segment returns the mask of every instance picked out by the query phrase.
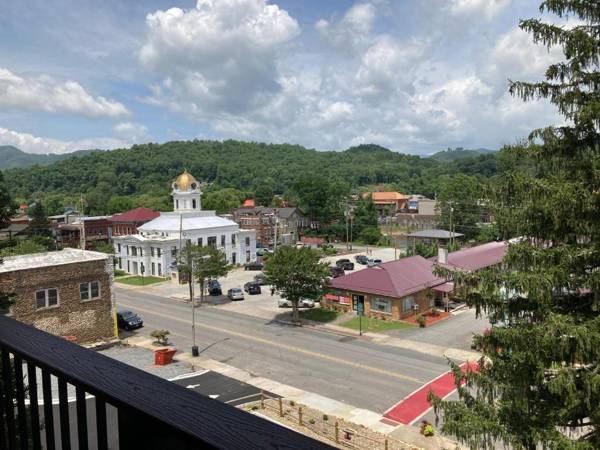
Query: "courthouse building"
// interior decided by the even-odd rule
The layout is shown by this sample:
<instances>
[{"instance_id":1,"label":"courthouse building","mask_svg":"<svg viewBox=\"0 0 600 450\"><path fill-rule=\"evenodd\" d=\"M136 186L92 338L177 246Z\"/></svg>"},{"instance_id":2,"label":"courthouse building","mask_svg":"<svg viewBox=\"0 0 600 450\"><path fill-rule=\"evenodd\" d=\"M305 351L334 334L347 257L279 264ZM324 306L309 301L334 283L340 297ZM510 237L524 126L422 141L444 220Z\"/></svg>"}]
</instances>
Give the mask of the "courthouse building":
<instances>
[{"instance_id":1,"label":"courthouse building","mask_svg":"<svg viewBox=\"0 0 600 450\"><path fill-rule=\"evenodd\" d=\"M113 237L117 268L133 275L150 275L166 277L178 280L177 265L177 257L179 250L189 242L201 246L212 245L224 252L230 264L242 264L256 261L256 234L254 230L240 230L238 223L216 215L216 211L206 211L201 208L201 192L199 182L185 170L172 184L174 212L161 212L159 216L138 227L138 233Z\"/></svg>"}]
</instances>

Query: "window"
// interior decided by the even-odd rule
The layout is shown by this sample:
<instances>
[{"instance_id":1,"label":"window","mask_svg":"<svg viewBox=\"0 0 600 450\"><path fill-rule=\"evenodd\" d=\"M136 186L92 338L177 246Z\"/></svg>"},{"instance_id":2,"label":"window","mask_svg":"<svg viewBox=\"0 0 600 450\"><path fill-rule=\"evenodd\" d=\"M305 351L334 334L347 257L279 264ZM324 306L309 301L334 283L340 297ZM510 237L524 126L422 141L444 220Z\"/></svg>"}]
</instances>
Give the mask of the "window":
<instances>
[{"instance_id":1,"label":"window","mask_svg":"<svg viewBox=\"0 0 600 450\"><path fill-rule=\"evenodd\" d=\"M410 296L409 296L402 299L402 310L403 312L407 312L411 311L414 307L414 297Z\"/></svg>"},{"instance_id":2,"label":"window","mask_svg":"<svg viewBox=\"0 0 600 450\"><path fill-rule=\"evenodd\" d=\"M236 254L237 253L233 252L231 258L231 262L232 264L236 264L237 263L236 258Z\"/></svg>"},{"instance_id":3,"label":"window","mask_svg":"<svg viewBox=\"0 0 600 450\"><path fill-rule=\"evenodd\" d=\"M100 286L98 281L93 281L95 282L83 283L80 284L80 299L83 301L96 299L100 297Z\"/></svg>"},{"instance_id":4,"label":"window","mask_svg":"<svg viewBox=\"0 0 600 450\"><path fill-rule=\"evenodd\" d=\"M154 277L155 273L155 264L153 261L151 264L151 273Z\"/></svg>"},{"instance_id":5,"label":"window","mask_svg":"<svg viewBox=\"0 0 600 450\"><path fill-rule=\"evenodd\" d=\"M221 247L225 247L226 239L226 235L221 235Z\"/></svg>"},{"instance_id":6,"label":"window","mask_svg":"<svg viewBox=\"0 0 600 450\"><path fill-rule=\"evenodd\" d=\"M250 245L250 237L246 237L245 239L245 243L246 247L249 247Z\"/></svg>"},{"instance_id":7,"label":"window","mask_svg":"<svg viewBox=\"0 0 600 450\"><path fill-rule=\"evenodd\" d=\"M209 246L211 245L215 247L216 247L216 244L217 240L216 236L211 236L207 238L207 243Z\"/></svg>"},{"instance_id":8,"label":"window","mask_svg":"<svg viewBox=\"0 0 600 450\"><path fill-rule=\"evenodd\" d=\"M161 263L158 263L157 266L157 272L158 276L162 276L162 270L161 266L162 267Z\"/></svg>"},{"instance_id":9,"label":"window","mask_svg":"<svg viewBox=\"0 0 600 450\"><path fill-rule=\"evenodd\" d=\"M137 256L137 247L133 246L131 248L131 252L132 256Z\"/></svg>"},{"instance_id":10,"label":"window","mask_svg":"<svg viewBox=\"0 0 600 450\"><path fill-rule=\"evenodd\" d=\"M117 251L118 249L117 253L121 253L121 244L119 244L121 243L117 244Z\"/></svg>"},{"instance_id":11,"label":"window","mask_svg":"<svg viewBox=\"0 0 600 450\"><path fill-rule=\"evenodd\" d=\"M118 265L119 269L122 269L122 259L120 256L118 259Z\"/></svg>"},{"instance_id":12,"label":"window","mask_svg":"<svg viewBox=\"0 0 600 450\"><path fill-rule=\"evenodd\" d=\"M156 247L157 257L161 257L161 249L159 246L157 249Z\"/></svg>"},{"instance_id":13,"label":"window","mask_svg":"<svg viewBox=\"0 0 600 450\"><path fill-rule=\"evenodd\" d=\"M177 248L176 246L172 246L171 249L171 255L172 257L176 257L177 255Z\"/></svg>"},{"instance_id":14,"label":"window","mask_svg":"<svg viewBox=\"0 0 600 450\"><path fill-rule=\"evenodd\" d=\"M180 200L176 199L176 209L179 209L179 201Z\"/></svg>"},{"instance_id":15,"label":"window","mask_svg":"<svg viewBox=\"0 0 600 450\"><path fill-rule=\"evenodd\" d=\"M36 291L35 297L36 305L36 309L47 308L58 306L58 289L53 288L48 289Z\"/></svg>"},{"instance_id":16,"label":"window","mask_svg":"<svg viewBox=\"0 0 600 450\"><path fill-rule=\"evenodd\" d=\"M371 307L373 311L380 312L389 314L392 312L391 307L391 300L387 299L379 298L373 298L371 303Z\"/></svg>"},{"instance_id":17,"label":"window","mask_svg":"<svg viewBox=\"0 0 600 450\"><path fill-rule=\"evenodd\" d=\"M246 251L246 263L249 263L251 258L251 254L250 251Z\"/></svg>"},{"instance_id":18,"label":"window","mask_svg":"<svg viewBox=\"0 0 600 450\"><path fill-rule=\"evenodd\" d=\"M143 250L141 246L139 249L139 256L143 256Z\"/></svg>"},{"instance_id":19,"label":"window","mask_svg":"<svg viewBox=\"0 0 600 450\"><path fill-rule=\"evenodd\" d=\"M127 272L130 273L130 262L128 259L127 264Z\"/></svg>"},{"instance_id":20,"label":"window","mask_svg":"<svg viewBox=\"0 0 600 450\"><path fill-rule=\"evenodd\" d=\"M129 255L129 246L125 246L126 250L126 254Z\"/></svg>"},{"instance_id":21,"label":"window","mask_svg":"<svg viewBox=\"0 0 600 450\"><path fill-rule=\"evenodd\" d=\"M231 243L234 247L236 244L236 236L237 235L233 234L231 236Z\"/></svg>"},{"instance_id":22,"label":"window","mask_svg":"<svg viewBox=\"0 0 600 450\"><path fill-rule=\"evenodd\" d=\"M192 199L192 208L195 209L196 209L196 200L194 199Z\"/></svg>"},{"instance_id":23,"label":"window","mask_svg":"<svg viewBox=\"0 0 600 450\"><path fill-rule=\"evenodd\" d=\"M154 247L150 247L151 255L153 257L155 256Z\"/></svg>"}]
</instances>

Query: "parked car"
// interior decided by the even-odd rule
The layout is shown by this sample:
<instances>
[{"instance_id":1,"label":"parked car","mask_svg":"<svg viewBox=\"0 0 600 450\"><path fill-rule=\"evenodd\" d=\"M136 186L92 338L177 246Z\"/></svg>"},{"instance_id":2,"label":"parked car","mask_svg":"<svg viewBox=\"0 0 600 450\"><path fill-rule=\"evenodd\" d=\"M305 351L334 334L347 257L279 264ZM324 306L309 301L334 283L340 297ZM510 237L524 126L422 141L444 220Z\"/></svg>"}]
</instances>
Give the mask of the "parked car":
<instances>
[{"instance_id":1,"label":"parked car","mask_svg":"<svg viewBox=\"0 0 600 450\"><path fill-rule=\"evenodd\" d=\"M340 277L345 275L345 272L343 268L335 266L331 266L333 267L329 267L330 273L332 278L335 278Z\"/></svg>"},{"instance_id":2,"label":"parked car","mask_svg":"<svg viewBox=\"0 0 600 450\"><path fill-rule=\"evenodd\" d=\"M263 256L268 255L273 253L273 251L267 248L259 248L258 250L257 248L256 254L259 256Z\"/></svg>"},{"instance_id":3,"label":"parked car","mask_svg":"<svg viewBox=\"0 0 600 450\"><path fill-rule=\"evenodd\" d=\"M336 267L338 267L344 270L354 270L354 263L352 263L349 259L345 258L336 261Z\"/></svg>"},{"instance_id":4,"label":"parked car","mask_svg":"<svg viewBox=\"0 0 600 450\"><path fill-rule=\"evenodd\" d=\"M255 282L261 286L266 284L266 282L265 275L261 273L254 276L254 282Z\"/></svg>"},{"instance_id":5,"label":"parked car","mask_svg":"<svg viewBox=\"0 0 600 450\"><path fill-rule=\"evenodd\" d=\"M301 299L298 303L298 307L301 308L312 308L315 306L315 302L313 300L309 299ZM278 306L281 307L287 307L291 308L292 304L291 300L285 299L279 299L278 302Z\"/></svg>"},{"instance_id":6,"label":"parked car","mask_svg":"<svg viewBox=\"0 0 600 450\"><path fill-rule=\"evenodd\" d=\"M248 282L244 284L244 291L251 295L260 294L261 294L261 287L258 283L254 282Z\"/></svg>"},{"instance_id":7,"label":"parked car","mask_svg":"<svg viewBox=\"0 0 600 450\"><path fill-rule=\"evenodd\" d=\"M367 265L368 261L368 257L365 255L356 255L355 258L356 262L357 262L362 265Z\"/></svg>"},{"instance_id":8,"label":"parked car","mask_svg":"<svg viewBox=\"0 0 600 450\"><path fill-rule=\"evenodd\" d=\"M216 280L209 280L207 286L209 295L214 296L222 295L222 289L220 283Z\"/></svg>"},{"instance_id":9,"label":"parked car","mask_svg":"<svg viewBox=\"0 0 600 450\"><path fill-rule=\"evenodd\" d=\"M378 266L378 265L382 264L382 260L380 259L369 259L367 263L367 266L370 267Z\"/></svg>"},{"instance_id":10,"label":"parked car","mask_svg":"<svg viewBox=\"0 0 600 450\"><path fill-rule=\"evenodd\" d=\"M252 262L245 264L245 270L261 270L263 269L263 265L262 263L257 261L258 262Z\"/></svg>"},{"instance_id":11,"label":"parked car","mask_svg":"<svg viewBox=\"0 0 600 450\"><path fill-rule=\"evenodd\" d=\"M143 327L143 321L137 314L127 310L117 312L117 324L119 328L126 330L130 330L137 329Z\"/></svg>"},{"instance_id":12,"label":"parked car","mask_svg":"<svg viewBox=\"0 0 600 450\"><path fill-rule=\"evenodd\" d=\"M229 288L227 295L230 300L244 300L244 295L243 291L239 288L231 288L230 290Z\"/></svg>"}]
</instances>

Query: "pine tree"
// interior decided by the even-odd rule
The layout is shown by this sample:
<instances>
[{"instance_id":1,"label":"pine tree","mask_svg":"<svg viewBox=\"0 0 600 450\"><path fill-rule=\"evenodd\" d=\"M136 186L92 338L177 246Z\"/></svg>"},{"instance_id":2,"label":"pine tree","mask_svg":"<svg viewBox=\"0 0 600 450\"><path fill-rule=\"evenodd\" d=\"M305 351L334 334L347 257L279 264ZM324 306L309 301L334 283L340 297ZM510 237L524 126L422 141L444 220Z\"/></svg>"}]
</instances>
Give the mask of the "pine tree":
<instances>
[{"instance_id":1,"label":"pine tree","mask_svg":"<svg viewBox=\"0 0 600 450\"><path fill-rule=\"evenodd\" d=\"M552 25L538 19L522 20L519 27L531 34L534 41L548 47L558 45L564 50L565 60L546 69L545 80L537 83L510 82L510 92L526 101L548 98L566 119L565 125L534 130L526 142L503 150L526 163L527 170L514 170L503 175L491 195L498 226L504 237L520 237L511 244L501 267L491 268L475 274L454 274L454 278L465 287L467 304L503 323L476 339L484 352L479 373L466 374L467 386L459 390L460 400L455 402L433 401L444 422L443 431L454 435L473 448L491 448L495 440L517 448L600 449L600 134L600 6L598 0L547 0L539 7L543 13L555 13L559 18L575 17L574 25ZM457 382L463 378L454 366Z\"/></svg>"}]
</instances>

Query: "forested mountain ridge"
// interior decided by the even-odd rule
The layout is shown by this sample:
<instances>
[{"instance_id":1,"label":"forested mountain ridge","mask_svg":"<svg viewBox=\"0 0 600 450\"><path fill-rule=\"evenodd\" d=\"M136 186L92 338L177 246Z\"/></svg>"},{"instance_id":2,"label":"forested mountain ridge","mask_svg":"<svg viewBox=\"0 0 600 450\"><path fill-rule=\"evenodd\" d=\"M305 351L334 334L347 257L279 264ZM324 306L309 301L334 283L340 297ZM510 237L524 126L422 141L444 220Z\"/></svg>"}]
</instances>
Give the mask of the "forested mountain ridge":
<instances>
[{"instance_id":1,"label":"forested mountain ridge","mask_svg":"<svg viewBox=\"0 0 600 450\"><path fill-rule=\"evenodd\" d=\"M0 169L4 169L20 167L26 167L38 164L39 165L47 165L57 161L81 155L87 153L92 150L81 150L73 153L63 154L35 154L27 153L11 145L0 146Z\"/></svg>"},{"instance_id":2,"label":"forested mountain ridge","mask_svg":"<svg viewBox=\"0 0 600 450\"><path fill-rule=\"evenodd\" d=\"M428 157L440 161L454 161L459 159L477 157L481 155L485 155L490 154L495 152L495 150L485 149L486 148L470 149L465 149L461 147L458 147L453 149L451 148L433 154Z\"/></svg>"},{"instance_id":3,"label":"forested mountain ridge","mask_svg":"<svg viewBox=\"0 0 600 450\"><path fill-rule=\"evenodd\" d=\"M3 173L14 197L26 199L40 193L70 196L89 195L99 197L142 195L158 196L167 200L171 181L185 168L198 179L211 185L208 189L234 188L246 192L255 192L258 187L268 185L276 193L288 192L298 181L307 177L323 183L342 182L354 190L363 185L386 184L402 192L435 195L440 176L460 173L489 177L496 173L496 162L493 154L441 163L433 159L399 153L374 145L362 145L339 152L332 151L322 152L295 145L232 141L194 141L171 141L163 144L135 145L128 149L97 151L55 162L49 165L10 169Z\"/></svg>"}]
</instances>

